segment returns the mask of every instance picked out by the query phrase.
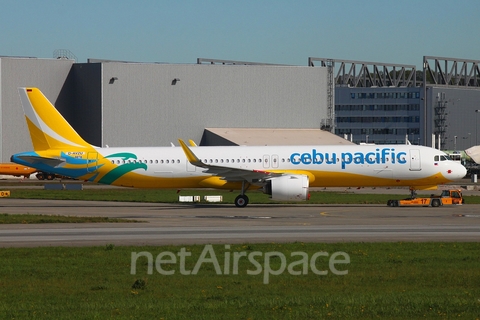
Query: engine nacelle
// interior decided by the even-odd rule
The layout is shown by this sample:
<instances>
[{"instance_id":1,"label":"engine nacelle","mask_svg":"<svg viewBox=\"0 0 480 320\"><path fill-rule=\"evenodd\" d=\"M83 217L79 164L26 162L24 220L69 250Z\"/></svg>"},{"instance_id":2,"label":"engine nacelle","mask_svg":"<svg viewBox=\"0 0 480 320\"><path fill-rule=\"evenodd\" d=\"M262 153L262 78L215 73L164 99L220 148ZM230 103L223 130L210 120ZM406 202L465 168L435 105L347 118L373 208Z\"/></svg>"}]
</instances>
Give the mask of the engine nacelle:
<instances>
[{"instance_id":1,"label":"engine nacelle","mask_svg":"<svg viewBox=\"0 0 480 320\"><path fill-rule=\"evenodd\" d=\"M264 193L271 195L271 200L286 201L299 201L308 200L309 196L309 179L307 175L285 175L273 178L267 181L267 183L264 188Z\"/></svg>"}]
</instances>

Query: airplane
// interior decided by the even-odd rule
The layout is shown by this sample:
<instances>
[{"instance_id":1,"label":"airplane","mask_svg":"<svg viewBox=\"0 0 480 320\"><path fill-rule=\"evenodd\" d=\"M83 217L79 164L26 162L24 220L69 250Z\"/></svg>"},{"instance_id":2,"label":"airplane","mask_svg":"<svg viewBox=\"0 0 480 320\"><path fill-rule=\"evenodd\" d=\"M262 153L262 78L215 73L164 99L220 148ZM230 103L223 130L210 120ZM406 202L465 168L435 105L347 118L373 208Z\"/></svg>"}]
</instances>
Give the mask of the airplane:
<instances>
[{"instance_id":1,"label":"airplane","mask_svg":"<svg viewBox=\"0 0 480 320\"><path fill-rule=\"evenodd\" d=\"M13 163L0 163L0 175L11 175L17 177L23 176L25 178L29 178L31 174L32 174L38 171L37 169Z\"/></svg>"},{"instance_id":2,"label":"airplane","mask_svg":"<svg viewBox=\"0 0 480 320\"><path fill-rule=\"evenodd\" d=\"M38 88L18 88L33 146L33 151L13 154L10 161L65 176L110 185L140 188L217 188L241 191L235 200L236 207L246 207L249 201L246 191L250 189L262 189L272 200L289 201L308 201L310 187L393 187L408 186L412 191L431 188L465 177L466 171L464 166L451 160L444 152L428 147L413 145L340 145L292 146L198 146L191 140L189 146L179 138L180 147L111 147L105 148L94 146L83 140Z\"/></svg>"}]
</instances>

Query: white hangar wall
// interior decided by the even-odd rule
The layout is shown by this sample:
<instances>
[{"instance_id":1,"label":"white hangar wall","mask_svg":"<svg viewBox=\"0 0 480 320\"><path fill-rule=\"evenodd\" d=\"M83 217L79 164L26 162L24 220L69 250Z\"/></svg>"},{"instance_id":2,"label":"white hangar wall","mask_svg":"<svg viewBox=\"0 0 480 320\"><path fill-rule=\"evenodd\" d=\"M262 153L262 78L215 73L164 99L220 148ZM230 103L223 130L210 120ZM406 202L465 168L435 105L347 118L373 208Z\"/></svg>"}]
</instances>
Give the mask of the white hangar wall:
<instances>
[{"instance_id":1,"label":"white hangar wall","mask_svg":"<svg viewBox=\"0 0 480 320\"><path fill-rule=\"evenodd\" d=\"M321 121L326 117L327 68L318 68L294 66L234 65L204 65L152 64L109 62L101 62L102 112L102 144L112 146L156 146L169 145L171 141L178 145L177 138L192 139L199 143L205 127L266 128L290 128L319 129Z\"/></svg>"},{"instance_id":2,"label":"white hangar wall","mask_svg":"<svg viewBox=\"0 0 480 320\"><path fill-rule=\"evenodd\" d=\"M9 162L12 154L32 150L32 146L18 92L18 87L38 87L54 104L59 96L71 67L74 63L74 60L57 59L45 59L14 57L0 57L0 142L1 140L0 152L1 162Z\"/></svg>"}]
</instances>

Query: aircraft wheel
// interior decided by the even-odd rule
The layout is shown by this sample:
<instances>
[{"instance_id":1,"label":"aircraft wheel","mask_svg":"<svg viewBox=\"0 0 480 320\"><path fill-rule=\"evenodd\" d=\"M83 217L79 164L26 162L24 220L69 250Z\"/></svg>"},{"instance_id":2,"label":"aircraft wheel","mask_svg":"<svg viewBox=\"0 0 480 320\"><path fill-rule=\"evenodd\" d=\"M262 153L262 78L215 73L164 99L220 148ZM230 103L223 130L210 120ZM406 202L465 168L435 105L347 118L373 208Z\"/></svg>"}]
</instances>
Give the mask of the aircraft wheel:
<instances>
[{"instance_id":1,"label":"aircraft wheel","mask_svg":"<svg viewBox=\"0 0 480 320\"><path fill-rule=\"evenodd\" d=\"M38 180L44 180L45 178L43 174L44 173L38 173L36 176Z\"/></svg>"},{"instance_id":2,"label":"aircraft wheel","mask_svg":"<svg viewBox=\"0 0 480 320\"><path fill-rule=\"evenodd\" d=\"M46 177L47 180L53 180L54 179L54 175L52 174L47 174Z\"/></svg>"},{"instance_id":3,"label":"aircraft wheel","mask_svg":"<svg viewBox=\"0 0 480 320\"><path fill-rule=\"evenodd\" d=\"M394 200L396 201L393 201L393 205L394 207L398 207L399 205L399 204L398 200Z\"/></svg>"},{"instance_id":4,"label":"aircraft wheel","mask_svg":"<svg viewBox=\"0 0 480 320\"><path fill-rule=\"evenodd\" d=\"M249 200L248 196L244 195L238 195L235 200L235 206L241 208L246 207L249 201Z\"/></svg>"},{"instance_id":5,"label":"aircraft wheel","mask_svg":"<svg viewBox=\"0 0 480 320\"><path fill-rule=\"evenodd\" d=\"M436 199L434 199L433 201L432 199L431 206L434 207L439 207L440 205L440 200Z\"/></svg>"}]
</instances>

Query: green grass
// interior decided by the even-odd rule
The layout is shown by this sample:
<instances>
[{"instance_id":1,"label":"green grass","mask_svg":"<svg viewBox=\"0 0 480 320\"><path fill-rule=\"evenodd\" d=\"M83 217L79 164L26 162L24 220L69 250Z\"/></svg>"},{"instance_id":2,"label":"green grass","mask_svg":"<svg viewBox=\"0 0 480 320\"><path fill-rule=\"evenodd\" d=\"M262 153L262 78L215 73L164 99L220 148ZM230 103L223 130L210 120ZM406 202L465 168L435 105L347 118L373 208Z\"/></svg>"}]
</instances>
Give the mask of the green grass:
<instances>
[{"instance_id":1,"label":"green grass","mask_svg":"<svg viewBox=\"0 0 480 320\"><path fill-rule=\"evenodd\" d=\"M299 260L290 256L291 252L300 251L312 256L314 252L324 251L330 254L341 250L350 256L350 263L338 268L349 271L347 275L336 275L331 272L324 276L316 275L311 272L305 275L291 275L287 272L270 276L269 284L263 284L263 274L247 276L246 271L256 269L246 258L240 260L238 275L217 275L212 263L203 263L197 275L181 275L178 264L163 268L176 271L174 275L163 275L154 270L152 274L147 274L148 265L146 257L137 259L137 275L130 274L132 252L150 252L154 258L164 250L177 254L181 247L118 247L114 246L71 248L60 247L42 248L0 248L0 319L268 319L321 319L325 318L368 319L452 319L478 319L480 315L480 243L339 243L335 244L303 243L281 244L234 244L227 250L224 245L214 245L215 254L223 271L225 252L230 252L231 258L235 252L282 252L290 262ZM193 255L186 258L186 269L191 271L205 246L184 246ZM319 270L328 269L328 257L319 257L316 264ZM272 269L278 268L280 259L271 258ZM263 265L263 255L258 261Z\"/></svg>"},{"instance_id":2,"label":"green grass","mask_svg":"<svg viewBox=\"0 0 480 320\"><path fill-rule=\"evenodd\" d=\"M81 191L69 190L49 190L27 189L15 189L11 190L11 198L32 199L84 200L115 201L140 202L177 203L179 195L200 195L203 200L203 195L223 195L223 203L233 204L235 198L238 194L238 191L210 190L182 190L178 193L173 189L126 189L85 189ZM302 203L307 204L386 204L389 199L402 199L408 197L408 190L403 194L392 195L386 194L359 194L348 192L312 191L310 200ZM286 203L270 201L269 196L259 191L252 191L247 193L251 203L255 204L272 203ZM465 200L467 204L480 204L480 196L466 196Z\"/></svg>"},{"instance_id":3,"label":"green grass","mask_svg":"<svg viewBox=\"0 0 480 320\"><path fill-rule=\"evenodd\" d=\"M28 214L7 214L3 213L5 214L0 214L0 224L29 224L52 223L116 223L139 222L138 220L125 219L102 217L86 217L72 216L50 215Z\"/></svg>"}]
</instances>

